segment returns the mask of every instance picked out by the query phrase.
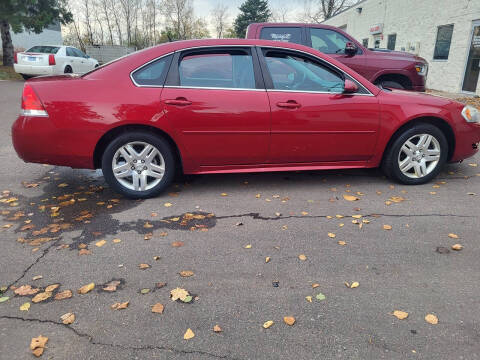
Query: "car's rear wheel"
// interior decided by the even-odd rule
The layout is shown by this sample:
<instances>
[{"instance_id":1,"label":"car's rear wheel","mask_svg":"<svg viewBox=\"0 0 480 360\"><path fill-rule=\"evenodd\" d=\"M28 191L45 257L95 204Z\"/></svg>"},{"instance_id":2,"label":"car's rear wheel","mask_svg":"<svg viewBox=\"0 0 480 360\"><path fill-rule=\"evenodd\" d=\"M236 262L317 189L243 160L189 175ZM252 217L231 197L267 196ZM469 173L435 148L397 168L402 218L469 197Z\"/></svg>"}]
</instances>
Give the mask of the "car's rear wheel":
<instances>
[{"instance_id":1,"label":"car's rear wheel","mask_svg":"<svg viewBox=\"0 0 480 360\"><path fill-rule=\"evenodd\" d=\"M171 183L175 175L175 159L171 148L168 142L162 138L142 131L134 131L136 132L124 133L116 138L107 145L102 157L102 169L105 179L113 189L129 198L147 198L156 196L167 188Z\"/></svg>"},{"instance_id":2,"label":"car's rear wheel","mask_svg":"<svg viewBox=\"0 0 480 360\"><path fill-rule=\"evenodd\" d=\"M24 79L25 80L27 80L33 77L32 75L20 74Z\"/></svg>"},{"instance_id":3,"label":"car's rear wheel","mask_svg":"<svg viewBox=\"0 0 480 360\"><path fill-rule=\"evenodd\" d=\"M407 129L398 135L386 152L383 162L382 167L387 176L402 183L412 185L425 183L436 177L447 160L448 152L448 143L442 131L433 125L424 123L426 124L419 124Z\"/></svg>"},{"instance_id":4,"label":"car's rear wheel","mask_svg":"<svg viewBox=\"0 0 480 360\"><path fill-rule=\"evenodd\" d=\"M67 65L64 70L64 73L67 74L73 73L72 67L68 65Z\"/></svg>"}]
</instances>

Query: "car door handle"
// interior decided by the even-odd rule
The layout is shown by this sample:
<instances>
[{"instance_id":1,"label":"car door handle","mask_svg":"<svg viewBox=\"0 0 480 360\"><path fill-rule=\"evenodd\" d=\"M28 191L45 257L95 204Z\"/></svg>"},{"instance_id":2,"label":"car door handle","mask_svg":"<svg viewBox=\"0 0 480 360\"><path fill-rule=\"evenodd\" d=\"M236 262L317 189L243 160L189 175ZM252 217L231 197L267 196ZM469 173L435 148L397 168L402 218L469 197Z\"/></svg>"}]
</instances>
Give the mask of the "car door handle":
<instances>
[{"instance_id":1,"label":"car door handle","mask_svg":"<svg viewBox=\"0 0 480 360\"><path fill-rule=\"evenodd\" d=\"M167 105L186 106L191 105L192 103L192 102L183 97L179 97L175 99L168 99L164 101Z\"/></svg>"},{"instance_id":2,"label":"car door handle","mask_svg":"<svg viewBox=\"0 0 480 360\"><path fill-rule=\"evenodd\" d=\"M301 106L300 104L293 100L290 100L286 102L279 102L277 103L277 107L283 108L287 108L292 109L300 108Z\"/></svg>"}]
</instances>

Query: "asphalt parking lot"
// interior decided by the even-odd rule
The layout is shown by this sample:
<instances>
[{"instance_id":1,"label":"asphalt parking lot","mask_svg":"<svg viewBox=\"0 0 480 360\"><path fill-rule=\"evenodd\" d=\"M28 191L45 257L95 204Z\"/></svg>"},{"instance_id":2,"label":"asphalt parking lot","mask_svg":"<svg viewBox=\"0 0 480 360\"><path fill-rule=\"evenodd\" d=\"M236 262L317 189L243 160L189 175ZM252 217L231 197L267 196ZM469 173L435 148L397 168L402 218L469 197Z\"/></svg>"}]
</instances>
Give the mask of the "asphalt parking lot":
<instances>
[{"instance_id":1,"label":"asphalt parking lot","mask_svg":"<svg viewBox=\"0 0 480 360\"><path fill-rule=\"evenodd\" d=\"M147 201L129 201L110 191L99 172L23 163L16 155L11 144L10 127L18 111L22 82L0 82L1 135L0 152L0 255L0 288L0 359L31 359L30 340L40 335L48 337L43 359L472 359L480 359L480 270L479 223L480 169L478 156L459 164L449 164L433 183L412 187L392 183L375 170L194 176L174 185L167 194ZM170 292L180 287L190 294L177 290L182 299L171 301ZM64 325L61 315L74 313L74 323ZM94 282L94 289L81 295L78 289ZM406 312L409 316L402 320L393 315L394 310ZM283 317L295 317L294 325L286 325ZM434 315L438 324L425 321L428 314ZM450 247L458 243L464 247L458 252ZM189 328L195 337L183 339ZM125 309L111 309L118 302ZM262 326L268 321L274 321L268 329ZM222 332L212 331L217 324Z\"/></svg>"}]
</instances>

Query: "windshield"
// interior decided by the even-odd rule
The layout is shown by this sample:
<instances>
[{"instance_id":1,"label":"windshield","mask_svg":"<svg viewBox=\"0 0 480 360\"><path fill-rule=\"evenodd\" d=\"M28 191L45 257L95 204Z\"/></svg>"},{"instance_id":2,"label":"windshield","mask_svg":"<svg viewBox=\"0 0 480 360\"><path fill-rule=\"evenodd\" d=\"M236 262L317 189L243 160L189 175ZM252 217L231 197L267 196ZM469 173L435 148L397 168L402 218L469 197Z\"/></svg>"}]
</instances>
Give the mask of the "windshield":
<instances>
[{"instance_id":1,"label":"windshield","mask_svg":"<svg viewBox=\"0 0 480 360\"><path fill-rule=\"evenodd\" d=\"M51 54L56 54L60 48L59 47L51 46L35 46L26 51L29 52L40 53Z\"/></svg>"}]
</instances>

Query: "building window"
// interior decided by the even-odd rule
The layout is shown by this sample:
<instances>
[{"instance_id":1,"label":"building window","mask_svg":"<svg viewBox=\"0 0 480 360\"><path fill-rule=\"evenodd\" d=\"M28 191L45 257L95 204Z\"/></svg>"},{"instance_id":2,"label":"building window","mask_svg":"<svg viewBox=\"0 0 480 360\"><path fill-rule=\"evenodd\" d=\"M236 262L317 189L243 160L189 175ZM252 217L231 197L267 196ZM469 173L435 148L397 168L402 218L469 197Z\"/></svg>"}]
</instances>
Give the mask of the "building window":
<instances>
[{"instance_id":1,"label":"building window","mask_svg":"<svg viewBox=\"0 0 480 360\"><path fill-rule=\"evenodd\" d=\"M438 26L436 43L435 46L433 59L438 60L446 60L448 59L454 25L450 25Z\"/></svg>"},{"instance_id":2,"label":"building window","mask_svg":"<svg viewBox=\"0 0 480 360\"><path fill-rule=\"evenodd\" d=\"M389 50L395 50L396 38L396 34L391 34L387 36L389 37L388 38L387 47Z\"/></svg>"},{"instance_id":3,"label":"building window","mask_svg":"<svg viewBox=\"0 0 480 360\"><path fill-rule=\"evenodd\" d=\"M364 47L368 48L369 40L368 38L364 39L362 41Z\"/></svg>"}]
</instances>

